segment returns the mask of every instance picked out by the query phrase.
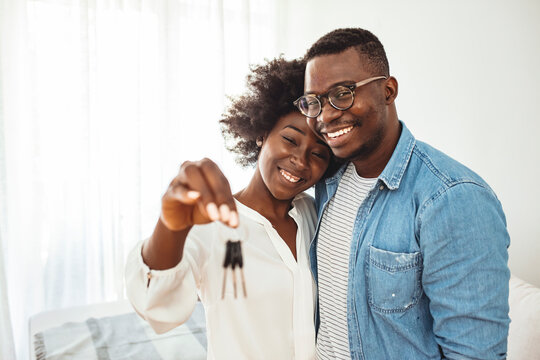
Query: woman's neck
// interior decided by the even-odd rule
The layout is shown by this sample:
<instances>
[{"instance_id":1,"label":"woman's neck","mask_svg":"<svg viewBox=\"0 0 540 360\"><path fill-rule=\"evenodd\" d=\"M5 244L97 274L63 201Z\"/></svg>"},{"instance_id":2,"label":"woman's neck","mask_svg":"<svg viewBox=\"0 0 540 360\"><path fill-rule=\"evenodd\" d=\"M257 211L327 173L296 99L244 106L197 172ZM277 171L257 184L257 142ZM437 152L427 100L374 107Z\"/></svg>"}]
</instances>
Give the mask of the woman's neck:
<instances>
[{"instance_id":1,"label":"woman's neck","mask_svg":"<svg viewBox=\"0 0 540 360\"><path fill-rule=\"evenodd\" d=\"M257 169L246 188L242 189L237 193L233 195L238 201L257 212L269 220L276 219L278 220L286 218L291 207L292 199L284 200L276 199L269 190L262 179Z\"/></svg>"}]
</instances>

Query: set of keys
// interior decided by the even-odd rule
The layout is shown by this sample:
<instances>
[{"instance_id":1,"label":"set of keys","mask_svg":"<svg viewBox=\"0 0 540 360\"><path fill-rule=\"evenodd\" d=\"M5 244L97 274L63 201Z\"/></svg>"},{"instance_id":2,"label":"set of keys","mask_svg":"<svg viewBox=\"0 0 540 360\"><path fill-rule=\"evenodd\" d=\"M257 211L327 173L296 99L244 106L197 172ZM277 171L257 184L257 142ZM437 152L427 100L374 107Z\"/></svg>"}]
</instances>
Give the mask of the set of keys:
<instances>
[{"instance_id":1,"label":"set of keys","mask_svg":"<svg viewBox=\"0 0 540 360\"><path fill-rule=\"evenodd\" d=\"M222 289L222 300L225 296L226 283L228 270L231 269L233 281L234 297L237 298L237 282L236 269L238 266L240 274L244 298L247 297L247 293L245 284L245 280L243 270L243 258L242 254L241 241L239 240L235 241L229 240L226 243L226 247L225 256L223 264L224 271Z\"/></svg>"}]
</instances>

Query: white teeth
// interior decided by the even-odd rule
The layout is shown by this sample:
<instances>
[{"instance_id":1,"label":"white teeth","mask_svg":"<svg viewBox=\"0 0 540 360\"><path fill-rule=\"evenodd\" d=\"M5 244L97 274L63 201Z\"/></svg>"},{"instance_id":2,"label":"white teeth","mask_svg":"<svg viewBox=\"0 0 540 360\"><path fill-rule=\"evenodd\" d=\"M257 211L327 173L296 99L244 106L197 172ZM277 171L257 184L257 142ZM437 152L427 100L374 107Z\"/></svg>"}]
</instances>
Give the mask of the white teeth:
<instances>
[{"instance_id":1,"label":"white teeth","mask_svg":"<svg viewBox=\"0 0 540 360\"><path fill-rule=\"evenodd\" d=\"M342 135L347 133L351 131L353 128L353 126L350 126L350 127L342 129L338 131L331 133L327 133L327 136L330 138L335 138Z\"/></svg>"},{"instance_id":2,"label":"white teeth","mask_svg":"<svg viewBox=\"0 0 540 360\"><path fill-rule=\"evenodd\" d=\"M280 171L281 175L289 181L294 183L298 182L301 178L295 176L289 173L282 169Z\"/></svg>"}]
</instances>

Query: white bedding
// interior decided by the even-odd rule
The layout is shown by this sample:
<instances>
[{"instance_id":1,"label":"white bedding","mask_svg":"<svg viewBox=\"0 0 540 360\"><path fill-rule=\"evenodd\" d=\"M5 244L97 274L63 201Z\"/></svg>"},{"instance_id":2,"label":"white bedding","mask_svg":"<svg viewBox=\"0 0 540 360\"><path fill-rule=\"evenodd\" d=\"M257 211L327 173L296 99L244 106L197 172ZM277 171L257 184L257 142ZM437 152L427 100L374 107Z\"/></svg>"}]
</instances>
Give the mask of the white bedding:
<instances>
[{"instance_id":1,"label":"white bedding","mask_svg":"<svg viewBox=\"0 0 540 360\"><path fill-rule=\"evenodd\" d=\"M152 360L157 359L169 360L176 359L206 359L206 334L204 310L200 302L191 317L186 323L164 334L158 335L152 330L148 324L132 311L101 317L89 317L80 321L71 321L58 326L50 327L33 333L35 358L40 360L65 359L109 360L130 359Z\"/></svg>"}]
</instances>

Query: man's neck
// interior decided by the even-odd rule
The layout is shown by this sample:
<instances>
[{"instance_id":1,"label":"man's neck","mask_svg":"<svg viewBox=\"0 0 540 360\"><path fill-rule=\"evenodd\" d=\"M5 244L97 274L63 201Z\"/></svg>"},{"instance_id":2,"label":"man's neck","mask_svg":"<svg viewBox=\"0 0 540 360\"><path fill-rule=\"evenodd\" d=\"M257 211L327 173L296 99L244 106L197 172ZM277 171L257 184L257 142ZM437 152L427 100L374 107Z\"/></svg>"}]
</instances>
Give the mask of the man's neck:
<instances>
[{"instance_id":1,"label":"man's neck","mask_svg":"<svg viewBox=\"0 0 540 360\"><path fill-rule=\"evenodd\" d=\"M400 137L402 128L401 124L396 118L397 125L392 127L385 135L383 139L381 139L380 144L372 153L365 157L360 157L352 160L358 174L364 178L376 178L381 174L389 161L396 147Z\"/></svg>"}]
</instances>

